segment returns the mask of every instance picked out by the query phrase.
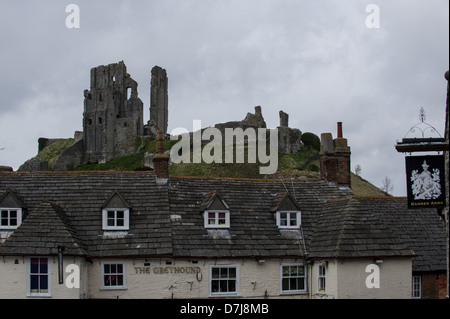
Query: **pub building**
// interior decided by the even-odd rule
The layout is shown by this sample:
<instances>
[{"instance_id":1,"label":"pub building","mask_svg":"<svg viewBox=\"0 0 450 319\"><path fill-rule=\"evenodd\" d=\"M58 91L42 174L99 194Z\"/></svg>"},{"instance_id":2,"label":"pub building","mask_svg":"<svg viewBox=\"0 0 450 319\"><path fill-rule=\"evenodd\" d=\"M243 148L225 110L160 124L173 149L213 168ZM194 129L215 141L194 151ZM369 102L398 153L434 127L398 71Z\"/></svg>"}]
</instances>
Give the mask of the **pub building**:
<instances>
[{"instance_id":1,"label":"pub building","mask_svg":"<svg viewBox=\"0 0 450 319\"><path fill-rule=\"evenodd\" d=\"M352 191L350 181L350 150L341 130L333 141L330 133L322 134L322 149L320 155L321 179L258 180L229 178L201 178L168 176L168 156L155 156L155 171L119 172L0 172L0 208L1 214L0 237L0 298L149 298L153 299L194 298L438 298L446 297L441 284L446 282L445 227L434 208L408 209L406 198L384 197L358 197Z\"/></svg>"}]
</instances>

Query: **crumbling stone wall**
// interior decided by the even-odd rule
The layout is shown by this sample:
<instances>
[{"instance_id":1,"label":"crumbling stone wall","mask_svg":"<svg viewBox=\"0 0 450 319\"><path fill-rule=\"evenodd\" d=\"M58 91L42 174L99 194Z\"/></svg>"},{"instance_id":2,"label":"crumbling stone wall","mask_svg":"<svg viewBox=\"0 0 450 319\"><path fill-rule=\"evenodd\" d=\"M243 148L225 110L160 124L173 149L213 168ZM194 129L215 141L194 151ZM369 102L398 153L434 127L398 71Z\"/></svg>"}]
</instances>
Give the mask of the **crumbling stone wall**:
<instances>
[{"instance_id":1,"label":"crumbling stone wall","mask_svg":"<svg viewBox=\"0 0 450 319\"><path fill-rule=\"evenodd\" d=\"M231 121L229 122L216 124L215 127L220 130L223 136L225 136L225 128L230 128L234 129L237 128L241 128L244 130L248 128L266 128L266 123L262 115L262 111L261 106L255 106L255 114L247 113L246 118L241 121Z\"/></svg>"},{"instance_id":2,"label":"crumbling stone wall","mask_svg":"<svg viewBox=\"0 0 450 319\"><path fill-rule=\"evenodd\" d=\"M120 63L97 67L91 69L91 89L84 92L85 99L84 104L83 129L84 137L85 161L89 163L105 162L117 157L129 154L134 152L134 144L136 136L143 135L143 102L138 98L137 87L137 82L133 80L127 72L125 64L121 61Z\"/></svg>"},{"instance_id":3,"label":"crumbling stone wall","mask_svg":"<svg viewBox=\"0 0 450 319\"><path fill-rule=\"evenodd\" d=\"M301 140L302 132L298 129L289 127L289 115L280 109L279 113L280 119L280 125L278 128L278 151L282 153L294 153L299 152L303 144Z\"/></svg>"},{"instance_id":4,"label":"crumbling stone wall","mask_svg":"<svg viewBox=\"0 0 450 319\"><path fill-rule=\"evenodd\" d=\"M156 136L157 130L161 130L163 136L166 136L168 127L168 79L166 70L158 66L154 66L151 72L150 101L150 119L146 127L146 134Z\"/></svg>"}]
</instances>

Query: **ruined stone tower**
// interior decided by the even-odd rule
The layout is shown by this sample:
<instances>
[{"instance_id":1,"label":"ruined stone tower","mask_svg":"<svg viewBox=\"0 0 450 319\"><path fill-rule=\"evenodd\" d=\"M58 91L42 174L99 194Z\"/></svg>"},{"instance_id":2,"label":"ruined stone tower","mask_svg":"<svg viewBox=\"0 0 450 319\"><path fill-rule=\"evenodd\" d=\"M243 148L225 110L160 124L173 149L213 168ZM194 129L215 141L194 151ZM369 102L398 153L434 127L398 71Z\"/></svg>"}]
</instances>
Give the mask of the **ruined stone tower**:
<instances>
[{"instance_id":1,"label":"ruined stone tower","mask_svg":"<svg viewBox=\"0 0 450 319\"><path fill-rule=\"evenodd\" d=\"M164 137L167 133L168 123L168 80L166 70L158 66L154 66L151 72L152 76L151 78L150 99L150 119L148 123L149 130L150 130L149 134L156 135L157 130L161 130Z\"/></svg>"},{"instance_id":2,"label":"ruined stone tower","mask_svg":"<svg viewBox=\"0 0 450 319\"><path fill-rule=\"evenodd\" d=\"M91 89L83 91L85 97L84 104L83 125L85 157L84 161L87 163L96 163L108 161L116 157L126 155L134 152L135 137L143 134L143 102L138 98L137 87L137 82L133 80L127 72L125 64L121 62L104 66L100 66L91 69Z\"/></svg>"}]
</instances>

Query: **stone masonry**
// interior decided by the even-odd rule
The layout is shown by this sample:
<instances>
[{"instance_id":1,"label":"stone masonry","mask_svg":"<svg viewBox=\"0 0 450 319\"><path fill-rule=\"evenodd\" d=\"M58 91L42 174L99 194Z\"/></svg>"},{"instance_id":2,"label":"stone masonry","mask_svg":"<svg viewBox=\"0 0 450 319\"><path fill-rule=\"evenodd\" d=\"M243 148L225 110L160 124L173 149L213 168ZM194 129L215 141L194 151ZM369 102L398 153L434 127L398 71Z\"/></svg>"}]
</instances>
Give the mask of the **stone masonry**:
<instances>
[{"instance_id":1,"label":"stone masonry","mask_svg":"<svg viewBox=\"0 0 450 319\"><path fill-rule=\"evenodd\" d=\"M156 136L158 130L162 131L163 136L166 136L167 132L168 124L168 81L167 74L166 70L156 65L151 71L152 77L151 77L150 100L150 119L145 129L148 130L148 134L151 135Z\"/></svg>"},{"instance_id":2,"label":"stone masonry","mask_svg":"<svg viewBox=\"0 0 450 319\"><path fill-rule=\"evenodd\" d=\"M91 69L90 84L90 89L84 92L83 132L75 132L75 142L61 153L53 165L52 170L58 171L71 170L82 164L91 163L103 163L118 157L134 153L137 138L147 135L156 137L160 130L164 139L168 137L168 79L166 70L158 66L154 66L151 71L150 96L150 120L144 126L143 115L143 103L138 96L138 83L127 73L127 69L123 61L107 65L101 65ZM299 151L302 145L300 129L289 128L289 115L280 110L280 125L278 129L278 136L279 152L286 153L294 153ZM244 130L248 128L266 128L266 123L263 119L261 106L255 106L255 113L248 113L243 120L216 124L215 127L224 133L225 128L240 128ZM26 171L35 171L48 170L49 166L35 159L31 159L19 170ZM39 150L57 140L41 138Z\"/></svg>"},{"instance_id":3,"label":"stone masonry","mask_svg":"<svg viewBox=\"0 0 450 319\"><path fill-rule=\"evenodd\" d=\"M127 72L125 64L122 61L117 64L112 64L91 69L91 90L85 90L83 125L85 157L85 162L105 162L117 157L129 154L134 152L134 145L136 136L143 135L143 102L138 98L137 87L137 82L133 80Z\"/></svg>"}]
</instances>

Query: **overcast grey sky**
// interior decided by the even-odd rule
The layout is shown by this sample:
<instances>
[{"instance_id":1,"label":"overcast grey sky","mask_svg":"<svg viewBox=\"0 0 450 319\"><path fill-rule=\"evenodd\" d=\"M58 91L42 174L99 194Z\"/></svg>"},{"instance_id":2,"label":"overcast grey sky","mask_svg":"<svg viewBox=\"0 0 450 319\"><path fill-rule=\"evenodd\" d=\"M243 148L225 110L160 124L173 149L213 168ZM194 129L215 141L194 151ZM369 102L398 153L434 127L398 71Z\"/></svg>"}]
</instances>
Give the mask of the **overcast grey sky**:
<instances>
[{"instance_id":1,"label":"overcast grey sky","mask_svg":"<svg viewBox=\"0 0 450 319\"><path fill-rule=\"evenodd\" d=\"M290 126L319 135L325 132L336 134L336 122L341 121L352 152L352 171L358 163L362 169L361 176L379 187L386 175L392 180L395 195L406 195L404 155L396 152L394 146L419 119L420 107L425 109L428 122L444 135L446 83L443 75L449 67L449 0L317 0L166 0L162 1L78 0L65 1L57 0L0 0L0 150L0 165L10 165L16 170L26 160L36 155L38 137L73 137L74 130L82 130L83 91L90 88L90 68L124 60L130 74L138 83L139 96L144 103L145 121L149 119L150 69L156 64L167 70L169 79L169 131L180 126L192 130L192 120L201 120L203 128L222 122L242 119L259 104L269 128L279 125L279 109L289 114ZM80 29L66 28L66 5L76 3L80 9ZM368 4L376 4L380 10L380 28L367 28L366 20L371 13L365 12Z\"/></svg>"}]
</instances>

